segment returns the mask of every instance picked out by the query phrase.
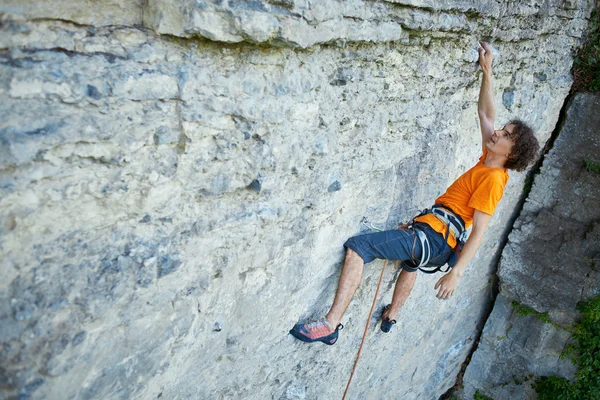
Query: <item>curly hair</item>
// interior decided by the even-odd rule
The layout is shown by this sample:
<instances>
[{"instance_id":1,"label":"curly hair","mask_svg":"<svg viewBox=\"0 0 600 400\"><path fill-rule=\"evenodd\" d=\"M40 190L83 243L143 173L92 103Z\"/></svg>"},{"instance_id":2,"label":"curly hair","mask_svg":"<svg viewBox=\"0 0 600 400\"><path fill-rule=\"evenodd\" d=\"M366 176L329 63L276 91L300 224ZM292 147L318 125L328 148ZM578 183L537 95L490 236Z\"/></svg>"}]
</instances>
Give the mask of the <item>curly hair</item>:
<instances>
[{"instance_id":1,"label":"curly hair","mask_svg":"<svg viewBox=\"0 0 600 400\"><path fill-rule=\"evenodd\" d=\"M521 120L516 119L509 122L507 125L514 124L514 128L510 136L513 142L512 149L504 166L505 168L518 171L524 171L530 164L534 162L537 157L540 147L538 141L534 135L533 130Z\"/></svg>"}]
</instances>

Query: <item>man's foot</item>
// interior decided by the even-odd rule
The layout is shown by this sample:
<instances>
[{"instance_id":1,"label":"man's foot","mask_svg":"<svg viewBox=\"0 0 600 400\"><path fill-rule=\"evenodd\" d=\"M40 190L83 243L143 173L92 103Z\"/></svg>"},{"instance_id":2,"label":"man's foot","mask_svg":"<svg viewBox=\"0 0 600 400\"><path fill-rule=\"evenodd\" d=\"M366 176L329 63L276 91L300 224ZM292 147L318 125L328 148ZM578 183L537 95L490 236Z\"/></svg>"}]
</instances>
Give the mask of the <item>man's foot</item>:
<instances>
[{"instance_id":1,"label":"man's foot","mask_svg":"<svg viewBox=\"0 0 600 400\"><path fill-rule=\"evenodd\" d=\"M389 304L384 307L382 314L382 320L380 328L382 332L388 333L394 324L398 323L397 322L396 320L392 320L387 316L389 308L390 308L390 304Z\"/></svg>"},{"instance_id":2,"label":"man's foot","mask_svg":"<svg viewBox=\"0 0 600 400\"><path fill-rule=\"evenodd\" d=\"M310 343L316 341L320 341L328 345L332 345L338 340L338 331L344 328L340 323L334 330L332 325L328 322L326 318L322 318L319 320L305 324L296 324L292 330L289 333L299 340Z\"/></svg>"}]
</instances>

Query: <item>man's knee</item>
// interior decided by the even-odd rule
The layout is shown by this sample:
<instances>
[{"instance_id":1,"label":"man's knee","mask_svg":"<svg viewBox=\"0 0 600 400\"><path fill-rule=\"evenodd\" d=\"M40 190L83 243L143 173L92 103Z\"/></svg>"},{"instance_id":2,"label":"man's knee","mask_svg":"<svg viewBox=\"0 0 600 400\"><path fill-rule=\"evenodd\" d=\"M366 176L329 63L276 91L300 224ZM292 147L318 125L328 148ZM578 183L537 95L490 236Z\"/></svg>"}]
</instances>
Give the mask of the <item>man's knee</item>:
<instances>
[{"instance_id":1,"label":"man's knee","mask_svg":"<svg viewBox=\"0 0 600 400\"><path fill-rule=\"evenodd\" d=\"M360 254L356 252L356 251L349 247L346 247L346 258L349 259L359 259L364 261L360 255Z\"/></svg>"},{"instance_id":2,"label":"man's knee","mask_svg":"<svg viewBox=\"0 0 600 400\"><path fill-rule=\"evenodd\" d=\"M358 243L357 242L356 236L355 236L348 238L344 244L344 247L348 249L348 250L352 250L353 248L357 248Z\"/></svg>"},{"instance_id":3,"label":"man's knee","mask_svg":"<svg viewBox=\"0 0 600 400\"><path fill-rule=\"evenodd\" d=\"M344 244L345 249L346 247L346 256L351 258L358 257L362 259L361 255L354 249L359 249L360 245L358 240L356 236L349 238Z\"/></svg>"},{"instance_id":4,"label":"man's knee","mask_svg":"<svg viewBox=\"0 0 600 400\"><path fill-rule=\"evenodd\" d=\"M413 270L410 270L402 269L399 275L398 279L400 279L405 282L413 281L413 283L416 279L417 275L417 270L411 271Z\"/></svg>"}]
</instances>

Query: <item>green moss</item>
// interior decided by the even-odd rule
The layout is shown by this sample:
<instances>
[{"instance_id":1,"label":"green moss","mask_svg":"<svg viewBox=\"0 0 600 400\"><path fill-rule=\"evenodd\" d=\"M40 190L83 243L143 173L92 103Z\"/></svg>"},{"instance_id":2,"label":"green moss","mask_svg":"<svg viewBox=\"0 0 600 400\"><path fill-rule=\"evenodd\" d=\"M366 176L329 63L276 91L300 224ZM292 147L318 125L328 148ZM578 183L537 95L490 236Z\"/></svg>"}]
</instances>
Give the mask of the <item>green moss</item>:
<instances>
[{"instance_id":1,"label":"green moss","mask_svg":"<svg viewBox=\"0 0 600 400\"><path fill-rule=\"evenodd\" d=\"M588 263L592 265L593 265L596 260L597 259L585 257L584 256L583 260Z\"/></svg>"},{"instance_id":2,"label":"green moss","mask_svg":"<svg viewBox=\"0 0 600 400\"><path fill-rule=\"evenodd\" d=\"M578 51L574 60L574 66L573 70L575 77L575 86L584 90L593 91L600 91L600 2L596 2L596 6L592 12L589 22L588 29L588 35L583 45Z\"/></svg>"},{"instance_id":3,"label":"green moss","mask_svg":"<svg viewBox=\"0 0 600 400\"><path fill-rule=\"evenodd\" d=\"M600 174L600 163L595 163L588 159L584 159L584 161L586 168L589 172L594 172L592 173Z\"/></svg>"},{"instance_id":4,"label":"green moss","mask_svg":"<svg viewBox=\"0 0 600 400\"><path fill-rule=\"evenodd\" d=\"M552 324L552 321L549 316L548 312L541 313L530 307L521 304L517 301L513 299L512 305L517 315L524 316L535 315L541 322L545 323Z\"/></svg>"},{"instance_id":5,"label":"green moss","mask_svg":"<svg viewBox=\"0 0 600 400\"><path fill-rule=\"evenodd\" d=\"M548 313L546 312L542 313L538 313L537 316L537 317L541 322L549 324L552 323Z\"/></svg>"},{"instance_id":6,"label":"green moss","mask_svg":"<svg viewBox=\"0 0 600 400\"><path fill-rule=\"evenodd\" d=\"M521 305L518 301L514 300L512 302L513 309L514 307L516 315L525 316L531 315L536 313L536 312L533 308L523 305Z\"/></svg>"},{"instance_id":7,"label":"green moss","mask_svg":"<svg viewBox=\"0 0 600 400\"><path fill-rule=\"evenodd\" d=\"M492 400L494 399L481 393L479 389L474 393L473 398L473 400Z\"/></svg>"},{"instance_id":8,"label":"green moss","mask_svg":"<svg viewBox=\"0 0 600 400\"><path fill-rule=\"evenodd\" d=\"M524 316L528 316L536 313L537 312L533 309L527 306L520 306L520 307L516 309L516 311L517 315Z\"/></svg>"},{"instance_id":9,"label":"green moss","mask_svg":"<svg viewBox=\"0 0 600 400\"><path fill-rule=\"evenodd\" d=\"M565 354L577 354L571 359L579 368L572 383L565 378L554 376L545 376L537 378L533 386L537 392L539 400L591 400L600 399L600 295L586 303L579 303L577 308L582 314L578 321L572 326L573 338L573 343L567 347Z\"/></svg>"}]
</instances>

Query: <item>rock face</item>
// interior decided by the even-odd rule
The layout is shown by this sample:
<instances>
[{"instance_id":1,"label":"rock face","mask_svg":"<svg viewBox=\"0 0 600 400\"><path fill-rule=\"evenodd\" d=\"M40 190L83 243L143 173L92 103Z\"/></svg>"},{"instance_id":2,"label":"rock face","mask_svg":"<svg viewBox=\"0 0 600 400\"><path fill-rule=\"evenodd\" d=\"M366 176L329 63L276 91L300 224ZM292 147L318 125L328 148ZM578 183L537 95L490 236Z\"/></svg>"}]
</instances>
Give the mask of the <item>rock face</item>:
<instances>
[{"instance_id":1,"label":"rock face","mask_svg":"<svg viewBox=\"0 0 600 400\"><path fill-rule=\"evenodd\" d=\"M478 388L483 393L496 399L520 399L535 398L530 375L556 375L572 378L575 368L568 358L562 361L559 357L572 334L565 329L577 319L576 304L600 294L600 272L598 265L600 250L600 211L597 206L600 193L600 175L587 170L584 161L600 162L600 136L597 128L600 123L600 95L577 94L569 108L566 121L554 146L545 159L540 174L536 176L535 183L510 236L508 244L503 252L499 271L501 291L479 345L465 374L465 398L469 398ZM519 315L518 310L524 307L532 309L529 315Z\"/></svg>"},{"instance_id":2,"label":"rock face","mask_svg":"<svg viewBox=\"0 0 600 400\"><path fill-rule=\"evenodd\" d=\"M571 50L577 45L591 8L590 1L508 3L464 1L301 2L292 0L248 1L7 1L0 5L0 261L0 387L3 396L40 399L75 398L327 399L341 396L357 350L381 263L367 265L364 281L346 315L340 342L332 347L299 343L286 334L297 320L322 315L333 298L346 238L362 231L361 218L392 227L430 204L456 177L476 162L481 148L476 108L479 86L476 45L481 37L492 41L496 49L495 80L498 126L516 115L533 125L542 143L549 137L570 84ZM435 398L452 385L471 344L490 292L491 263L525 177L514 172L479 253L451 301L438 302L433 287L439 276L421 276L392 333L383 335L372 325L349 398ZM379 306L390 300L395 276L390 269Z\"/></svg>"}]
</instances>

